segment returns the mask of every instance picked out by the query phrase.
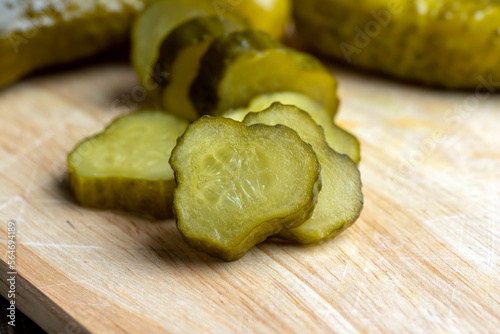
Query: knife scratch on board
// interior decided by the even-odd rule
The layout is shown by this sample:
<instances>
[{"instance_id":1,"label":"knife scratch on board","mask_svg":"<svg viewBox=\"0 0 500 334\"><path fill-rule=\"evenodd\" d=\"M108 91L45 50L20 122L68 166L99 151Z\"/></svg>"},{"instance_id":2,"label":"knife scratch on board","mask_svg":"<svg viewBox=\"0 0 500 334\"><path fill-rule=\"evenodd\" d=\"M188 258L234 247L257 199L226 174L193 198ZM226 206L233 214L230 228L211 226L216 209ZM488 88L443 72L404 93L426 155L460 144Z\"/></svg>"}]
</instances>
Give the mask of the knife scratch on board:
<instances>
[{"instance_id":1,"label":"knife scratch on board","mask_svg":"<svg viewBox=\"0 0 500 334\"><path fill-rule=\"evenodd\" d=\"M22 242L21 244L26 246L43 247L67 248L74 248L95 249L100 249L102 248L98 246L84 245L74 245L62 244L50 243L30 242Z\"/></svg>"},{"instance_id":2,"label":"knife scratch on board","mask_svg":"<svg viewBox=\"0 0 500 334\"><path fill-rule=\"evenodd\" d=\"M55 284L48 285L41 288L48 288L52 287L65 285L79 283L83 282L96 280L96 278L87 278L89 279L84 279L78 280L67 282Z\"/></svg>"}]
</instances>

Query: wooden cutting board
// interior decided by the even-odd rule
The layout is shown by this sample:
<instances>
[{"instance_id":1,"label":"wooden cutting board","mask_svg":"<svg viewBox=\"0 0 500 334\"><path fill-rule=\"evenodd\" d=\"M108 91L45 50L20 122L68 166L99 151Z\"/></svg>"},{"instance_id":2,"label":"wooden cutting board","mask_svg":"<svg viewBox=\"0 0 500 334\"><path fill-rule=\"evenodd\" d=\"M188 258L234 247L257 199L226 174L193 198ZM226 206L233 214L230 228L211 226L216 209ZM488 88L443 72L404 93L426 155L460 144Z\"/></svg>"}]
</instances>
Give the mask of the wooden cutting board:
<instances>
[{"instance_id":1,"label":"wooden cutting board","mask_svg":"<svg viewBox=\"0 0 500 334\"><path fill-rule=\"evenodd\" d=\"M500 168L500 94L486 95L486 89L479 90L481 101L474 93L437 91L376 78L339 68L332 69L339 80L342 102L339 123L358 136L362 143L361 171L364 184L365 206L361 217L354 226L334 240L311 247L272 243L262 243L237 262L223 263L191 250L183 242L172 221L152 222L124 214L89 210L76 206L64 186L65 156L78 141L98 131L116 116L136 107L135 101L143 99L132 70L125 65L107 64L26 80L0 92L0 214L1 294L7 298L7 226L10 219L17 223L16 243L16 305L43 328L51 333L122 333L207 332L216 333L285 332L401 333L497 333L500 326L499 232Z\"/></svg>"}]
</instances>

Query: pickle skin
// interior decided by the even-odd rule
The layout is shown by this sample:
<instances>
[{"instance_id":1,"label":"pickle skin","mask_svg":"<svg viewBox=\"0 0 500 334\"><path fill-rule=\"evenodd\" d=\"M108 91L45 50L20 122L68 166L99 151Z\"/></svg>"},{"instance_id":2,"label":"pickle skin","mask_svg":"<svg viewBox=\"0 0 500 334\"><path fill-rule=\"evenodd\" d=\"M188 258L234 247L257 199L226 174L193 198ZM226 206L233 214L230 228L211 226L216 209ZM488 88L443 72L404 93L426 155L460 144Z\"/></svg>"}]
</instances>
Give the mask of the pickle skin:
<instances>
[{"instance_id":1,"label":"pickle skin","mask_svg":"<svg viewBox=\"0 0 500 334\"><path fill-rule=\"evenodd\" d=\"M497 62L500 57L500 2L495 0L473 1L433 1L373 0L358 2L347 0L312 0L308 1L294 0L294 14L299 34L315 48L322 53L348 62L360 67L386 74L400 79L419 82L426 85L452 89L470 89L478 87L488 79L498 82L500 78L500 67Z\"/></svg>"},{"instance_id":2,"label":"pickle skin","mask_svg":"<svg viewBox=\"0 0 500 334\"><path fill-rule=\"evenodd\" d=\"M253 28L253 29L266 31L268 33L272 36L279 39L285 35L286 27L291 20L291 0L267 0L263 2L258 0L242 0L235 6L237 11L243 14L250 22Z\"/></svg>"},{"instance_id":3,"label":"pickle skin","mask_svg":"<svg viewBox=\"0 0 500 334\"><path fill-rule=\"evenodd\" d=\"M309 55L288 48L264 32L260 31L247 30L230 34L224 37L216 39L202 59L200 71L191 88L190 97L199 113L217 116L231 108L244 108L257 96L268 93L276 93L286 91L292 91L308 95L323 105L333 118L336 113L339 102L336 94L337 82L320 61Z\"/></svg>"},{"instance_id":4,"label":"pickle skin","mask_svg":"<svg viewBox=\"0 0 500 334\"><path fill-rule=\"evenodd\" d=\"M6 10L4 21L0 26L0 88L38 69L54 65L72 62L99 53L128 40L129 29L135 16L149 0L120 0L83 2L74 0L61 1L47 0L33 1L35 0L13 2L13 1L0 0L14 7Z\"/></svg>"},{"instance_id":5,"label":"pickle skin","mask_svg":"<svg viewBox=\"0 0 500 334\"><path fill-rule=\"evenodd\" d=\"M144 110L120 117L112 122L104 131L80 142L68 156L68 184L77 201L80 206L105 210L115 210L135 213L151 219L166 219L173 218L172 206L173 202L173 191L175 187L175 179L168 163L169 155L164 157L164 165L170 170L163 173L161 177L149 177L139 175L133 176L129 175L133 169L126 164L120 168L121 172L102 171L98 168L89 170L90 159L97 159L91 153L99 149L99 145L108 145L106 137L132 120L136 117L151 117L150 129L162 122L169 122L168 126L162 127L161 131L170 131L173 139L169 141L162 138L161 144L171 145L170 151L175 146L176 138L183 133L188 123L173 116L156 111ZM138 137L131 146L120 147L120 143L114 143L118 148L118 155L136 154L141 155L142 145L154 145L149 142L146 135ZM145 174L150 170L149 165L152 161L147 162L143 169ZM147 132L148 128L142 127L134 130ZM99 161L107 157L98 157ZM173 125L175 129L169 129ZM136 147L132 146L136 143Z\"/></svg>"},{"instance_id":6,"label":"pickle skin","mask_svg":"<svg viewBox=\"0 0 500 334\"><path fill-rule=\"evenodd\" d=\"M178 229L186 243L195 249L226 261L234 261L246 254L252 247L285 228L297 227L312 216L322 186L321 175L321 167L310 145L302 141L295 131L281 125L273 127L261 124L247 126L240 122L221 117L204 116L189 126L185 133L180 137L170 159L170 163L174 172L177 186L174 192L174 212L176 216ZM196 159L200 153L199 159L206 160L206 154L215 154L213 150L217 150L216 143L220 144L225 139L224 145L232 145L238 140L242 141L241 145L257 144L262 140L270 145L270 150L283 150L279 142L288 145L293 142L294 153L288 152L296 160L295 153L301 157L307 156L307 161L301 161L301 167L294 171L287 171L305 179L307 183L299 185L300 191L289 196L268 198L263 205L257 204L254 197L247 199L245 207L245 200L239 197L239 206L228 207L219 201L215 204L208 205L206 198L198 198L200 193L199 180L194 187L197 175L188 174L195 169L199 175L208 167L199 166ZM290 188L280 184L277 191L291 192ZM239 166L247 160L238 154L237 159ZM269 205L270 199L283 205ZM219 169L215 175L220 179L223 174ZM272 189L271 183L263 185L265 189ZM240 185L252 181L245 178ZM245 152L249 147L245 146L239 152ZM227 152L231 152L231 147L224 146ZM292 205L286 200L295 200ZM281 173L287 173L278 168ZM223 196L223 201L229 198ZM239 224L247 224L246 227Z\"/></svg>"},{"instance_id":7,"label":"pickle skin","mask_svg":"<svg viewBox=\"0 0 500 334\"><path fill-rule=\"evenodd\" d=\"M124 178L85 178L79 177L77 173L70 171L68 174L69 180L69 184L77 201L81 206L91 208L105 210L113 210L134 213L147 218L157 220L170 219L174 218L172 207L173 203L173 191L175 184L175 180L158 180L154 181L137 179L135 180Z\"/></svg>"},{"instance_id":8,"label":"pickle skin","mask_svg":"<svg viewBox=\"0 0 500 334\"><path fill-rule=\"evenodd\" d=\"M296 228L283 229L277 236L278 238L303 244L319 243L335 237L354 223L360 215L363 207L362 185L359 171L356 165L348 156L337 153L329 147L322 129L308 113L295 107L277 102L264 111L248 114L243 121L248 125L261 123L269 125L282 124L295 130L303 140L309 143L315 151L322 167L323 185L322 190L318 197L318 201L313 214L311 218Z\"/></svg>"}]
</instances>

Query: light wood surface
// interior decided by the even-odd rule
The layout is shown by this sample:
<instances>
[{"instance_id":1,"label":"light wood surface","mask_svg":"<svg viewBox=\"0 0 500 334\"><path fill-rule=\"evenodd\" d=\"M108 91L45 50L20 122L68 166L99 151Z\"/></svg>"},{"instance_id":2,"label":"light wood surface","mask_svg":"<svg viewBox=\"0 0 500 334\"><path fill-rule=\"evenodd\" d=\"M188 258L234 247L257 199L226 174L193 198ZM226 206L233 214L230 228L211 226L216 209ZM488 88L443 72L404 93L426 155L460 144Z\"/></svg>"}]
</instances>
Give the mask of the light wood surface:
<instances>
[{"instance_id":1,"label":"light wood surface","mask_svg":"<svg viewBox=\"0 0 500 334\"><path fill-rule=\"evenodd\" d=\"M0 265L0 292L6 297L7 221L17 221L17 306L46 330L55 333L162 333L166 332L257 333L326 333L497 333L500 326L499 232L500 168L500 94L492 95L475 105L474 93L435 91L372 77L337 68L333 70L339 80L342 104L338 122L358 136L362 143L361 171L364 184L365 206L361 217L354 226L337 238L318 246L300 247L286 244L266 243L257 246L242 259L233 263L223 263L191 250L183 242L172 221L152 222L124 214L89 210L76 206L63 186L66 155L79 140L100 130L107 122L126 111L119 97L124 93L138 94L136 78L127 65L95 65L70 72L42 76L26 80L0 92Z\"/></svg>"}]
</instances>

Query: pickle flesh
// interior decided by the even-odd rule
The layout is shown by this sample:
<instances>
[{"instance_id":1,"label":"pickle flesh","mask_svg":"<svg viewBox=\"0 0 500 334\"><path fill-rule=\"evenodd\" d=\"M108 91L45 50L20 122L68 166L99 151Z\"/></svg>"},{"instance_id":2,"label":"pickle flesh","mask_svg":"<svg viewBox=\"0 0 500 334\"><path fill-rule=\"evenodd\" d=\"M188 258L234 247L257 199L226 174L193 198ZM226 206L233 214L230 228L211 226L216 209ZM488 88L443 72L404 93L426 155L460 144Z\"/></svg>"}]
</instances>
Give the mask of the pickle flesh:
<instances>
[{"instance_id":1,"label":"pickle flesh","mask_svg":"<svg viewBox=\"0 0 500 334\"><path fill-rule=\"evenodd\" d=\"M248 114L244 120L245 124L250 125L262 123L269 125L282 124L295 130L301 138L312 146L320 162L322 171L322 189L318 197L318 201L312 217L300 226L282 230L277 237L304 244L318 243L336 236L354 223L360 215L363 205L362 185L359 171L356 164L347 156L338 153L329 147L321 127L317 125L308 113L293 106L274 103L271 107L264 111Z\"/></svg>"},{"instance_id":2,"label":"pickle flesh","mask_svg":"<svg viewBox=\"0 0 500 334\"><path fill-rule=\"evenodd\" d=\"M338 108L338 101L336 93L337 82L326 68L314 57L288 48L264 32L249 30L235 32L214 41L202 59L200 71L191 88L190 97L197 110L201 114L219 115L230 109L246 107L252 99L262 94L292 91L304 94L321 103L333 118Z\"/></svg>"},{"instance_id":3,"label":"pickle flesh","mask_svg":"<svg viewBox=\"0 0 500 334\"><path fill-rule=\"evenodd\" d=\"M169 114L155 111L140 111L119 118L111 123L103 132L81 142L68 156L69 184L79 204L86 207L134 212L152 218L161 219L173 217L172 211L173 193L175 186L174 174L169 164L170 153L176 144L177 139L184 131L189 123Z\"/></svg>"},{"instance_id":4,"label":"pickle flesh","mask_svg":"<svg viewBox=\"0 0 500 334\"><path fill-rule=\"evenodd\" d=\"M314 209L321 186L321 167L311 146L300 139L296 132L282 125L270 126L261 124L249 126L233 120L221 117L204 116L190 125L173 150L170 162L175 174L177 186L174 192L174 206L178 229L188 244L198 250L227 261L237 260L256 244L263 241L269 236L279 233L284 228L297 227L310 217Z\"/></svg>"},{"instance_id":5,"label":"pickle flesh","mask_svg":"<svg viewBox=\"0 0 500 334\"><path fill-rule=\"evenodd\" d=\"M222 116L234 119L242 122L244 118L249 112L257 112L266 109L275 102L280 102L287 105L293 105L309 113L315 122L323 128L328 145L337 152L348 155L354 162L359 163L361 158L360 153L360 144L356 137L335 124L331 115L318 102L307 96L299 93L291 92L281 92L283 93L265 94L253 99L249 106L245 108L236 109L232 109L222 114Z\"/></svg>"}]
</instances>

